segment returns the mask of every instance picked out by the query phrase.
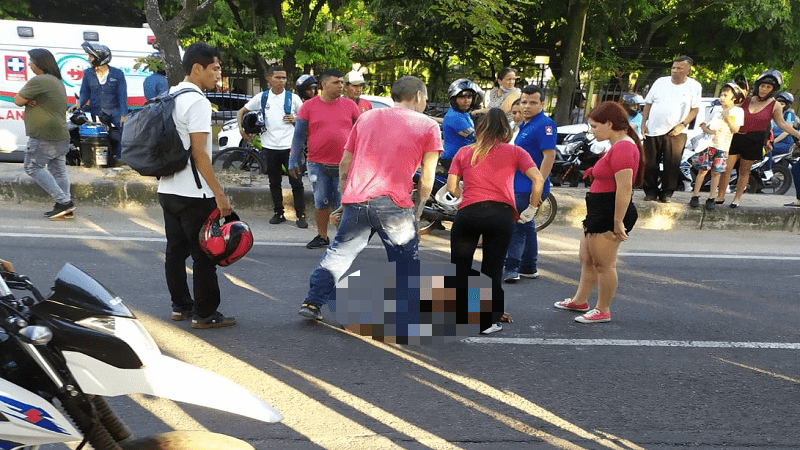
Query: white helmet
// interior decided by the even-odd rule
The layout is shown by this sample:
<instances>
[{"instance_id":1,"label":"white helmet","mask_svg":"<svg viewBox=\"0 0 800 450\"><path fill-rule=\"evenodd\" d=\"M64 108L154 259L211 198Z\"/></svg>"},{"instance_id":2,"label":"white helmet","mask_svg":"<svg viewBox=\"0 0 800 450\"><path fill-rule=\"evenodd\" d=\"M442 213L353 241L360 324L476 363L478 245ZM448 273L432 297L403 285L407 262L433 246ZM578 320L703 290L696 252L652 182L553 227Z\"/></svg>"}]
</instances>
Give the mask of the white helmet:
<instances>
[{"instance_id":1,"label":"white helmet","mask_svg":"<svg viewBox=\"0 0 800 450\"><path fill-rule=\"evenodd\" d=\"M445 209L451 211L455 211L461 202L463 197L456 197L449 193L445 184L437 192L434 197L438 204L442 206ZM463 182L460 182L460 185L463 191Z\"/></svg>"}]
</instances>

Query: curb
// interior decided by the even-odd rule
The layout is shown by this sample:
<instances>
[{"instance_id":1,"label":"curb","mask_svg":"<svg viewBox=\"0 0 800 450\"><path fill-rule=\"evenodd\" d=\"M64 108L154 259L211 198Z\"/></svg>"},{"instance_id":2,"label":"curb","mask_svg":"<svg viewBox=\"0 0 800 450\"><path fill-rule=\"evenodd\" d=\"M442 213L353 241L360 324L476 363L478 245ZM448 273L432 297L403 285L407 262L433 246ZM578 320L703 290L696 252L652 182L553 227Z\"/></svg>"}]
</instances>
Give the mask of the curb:
<instances>
[{"instance_id":1,"label":"curb","mask_svg":"<svg viewBox=\"0 0 800 450\"><path fill-rule=\"evenodd\" d=\"M691 209L688 205L691 192L675 192L672 203L645 202L641 200L640 191L634 191L634 202L640 215L636 228L663 230L678 228L720 230L734 229L800 232L800 208L786 208L781 205L792 197L767 194L745 194L743 206L736 209L729 208L727 203L709 212L702 207ZM76 203L89 203L100 206L125 207L134 205L153 206L158 205L157 180L149 177L142 177L130 170L108 169L88 169L67 166L72 193ZM52 199L23 171L21 165L0 165L0 202L21 204L25 202L52 203ZM238 179L243 185L226 184L223 188L236 209L272 210L272 199L265 178L256 180ZM584 198L587 189L579 187L554 187L552 191L558 202L558 212L553 224L580 227L586 212ZM293 213L292 191L284 177L283 197L286 213ZM304 178L306 203L309 210L313 207L313 194L310 183Z\"/></svg>"}]
</instances>

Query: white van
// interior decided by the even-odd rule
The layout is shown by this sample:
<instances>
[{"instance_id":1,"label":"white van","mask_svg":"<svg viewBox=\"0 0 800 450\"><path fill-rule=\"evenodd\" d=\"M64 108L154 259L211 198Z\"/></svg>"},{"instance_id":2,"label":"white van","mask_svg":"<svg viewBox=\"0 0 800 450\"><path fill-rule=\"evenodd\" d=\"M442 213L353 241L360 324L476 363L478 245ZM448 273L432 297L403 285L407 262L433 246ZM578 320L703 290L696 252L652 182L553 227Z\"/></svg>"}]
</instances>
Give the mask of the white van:
<instances>
[{"instance_id":1,"label":"white van","mask_svg":"<svg viewBox=\"0 0 800 450\"><path fill-rule=\"evenodd\" d=\"M135 59L147 56L155 51L152 45L155 41L155 35L146 25L140 28L115 27L12 20L0 20L0 54L4 62L0 82L0 161L22 161L27 140L24 124L24 109L13 104L13 98L30 78L35 75L28 66L28 50L35 48L45 48L53 54L61 71L69 102L75 104L75 95L79 94L83 70L89 67L87 56L81 46L84 41L93 41L109 47L112 53L111 66L121 69L125 74L128 93L128 107L144 105L143 82L151 73L143 69L134 70Z\"/></svg>"}]
</instances>

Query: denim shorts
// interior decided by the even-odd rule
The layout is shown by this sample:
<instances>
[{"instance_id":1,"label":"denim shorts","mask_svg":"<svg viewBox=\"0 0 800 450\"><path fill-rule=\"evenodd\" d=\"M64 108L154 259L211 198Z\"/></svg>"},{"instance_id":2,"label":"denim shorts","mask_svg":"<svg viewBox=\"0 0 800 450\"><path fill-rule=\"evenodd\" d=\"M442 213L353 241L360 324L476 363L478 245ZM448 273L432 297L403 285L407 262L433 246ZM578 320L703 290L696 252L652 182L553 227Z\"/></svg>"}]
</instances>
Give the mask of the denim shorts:
<instances>
[{"instance_id":1,"label":"denim shorts","mask_svg":"<svg viewBox=\"0 0 800 450\"><path fill-rule=\"evenodd\" d=\"M314 200L314 205L316 209L324 209L326 208L335 209L339 207L341 202L341 195L339 191L339 170L338 165L330 165L317 163L308 161L308 169L309 179L312 184Z\"/></svg>"}]
</instances>

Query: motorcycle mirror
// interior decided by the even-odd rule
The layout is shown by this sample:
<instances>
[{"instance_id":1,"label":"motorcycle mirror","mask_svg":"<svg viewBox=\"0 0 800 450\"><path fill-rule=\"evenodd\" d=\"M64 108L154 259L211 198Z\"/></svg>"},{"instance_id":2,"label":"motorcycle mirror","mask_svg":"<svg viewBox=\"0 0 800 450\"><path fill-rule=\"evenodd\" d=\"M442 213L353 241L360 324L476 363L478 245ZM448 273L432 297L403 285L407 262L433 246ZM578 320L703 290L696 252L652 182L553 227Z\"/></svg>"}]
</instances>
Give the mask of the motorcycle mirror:
<instances>
[{"instance_id":1,"label":"motorcycle mirror","mask_svg":"<svg viewBox=\"0 0 800 450\"><path fill-rule=\"evenodd\" d=\"M49 343L53 336L52 332L49 328L42 326L26 326L19 331L19 334L24 342L36 345L45 345Z\"/></svg>"}]
</instances>

